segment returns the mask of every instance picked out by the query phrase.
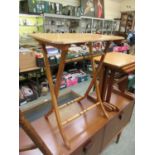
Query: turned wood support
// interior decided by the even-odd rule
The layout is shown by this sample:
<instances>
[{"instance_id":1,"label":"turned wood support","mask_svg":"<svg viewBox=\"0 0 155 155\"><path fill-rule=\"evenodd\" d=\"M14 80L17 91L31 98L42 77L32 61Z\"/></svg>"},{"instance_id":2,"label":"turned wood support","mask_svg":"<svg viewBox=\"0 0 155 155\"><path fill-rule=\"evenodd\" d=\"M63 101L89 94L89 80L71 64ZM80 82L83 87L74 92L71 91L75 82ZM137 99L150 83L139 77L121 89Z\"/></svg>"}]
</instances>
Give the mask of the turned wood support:
<instances>
[{"instance_id":1,"label":"turned wood support","mask_svg":"<svg viewBox=\"0 0 155 155\"><path fill-rule=\"evenodd\" d=\"M80 112L77 114L76 114L70 118L63 122L62 121L62 125L64 125L70 122L83 115L87 112L96 107L101 104L99 103L101 102L97 102L97 103Z\"/></svg>"}]
</instances>

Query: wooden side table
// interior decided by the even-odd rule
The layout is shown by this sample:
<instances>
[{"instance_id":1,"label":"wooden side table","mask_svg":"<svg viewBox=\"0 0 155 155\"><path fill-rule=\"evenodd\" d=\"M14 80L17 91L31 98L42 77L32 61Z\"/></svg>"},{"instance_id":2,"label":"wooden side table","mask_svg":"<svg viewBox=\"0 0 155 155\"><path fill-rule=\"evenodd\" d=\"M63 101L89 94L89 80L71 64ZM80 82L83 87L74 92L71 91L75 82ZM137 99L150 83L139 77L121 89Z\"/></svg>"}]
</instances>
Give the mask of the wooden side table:
<instances>
[{"instance_id":1,"label":"wooden side table","mask_svg":"<svg viewBox=\"0 0 155 155\"><path fill-rule=\"evenodd\" d=\"M100 74L100 83L101 97L103 102L109 103L110 101L112 89L114 82L115 73L118 72L122 72L127 74L133 72L135 68L135 57L132 55L122 53L114 52L109 52L111 53L107 53L103 62L102 74ZM100 57L93 58L95 62L99 63Z\"/></svg>"}]
</instances>

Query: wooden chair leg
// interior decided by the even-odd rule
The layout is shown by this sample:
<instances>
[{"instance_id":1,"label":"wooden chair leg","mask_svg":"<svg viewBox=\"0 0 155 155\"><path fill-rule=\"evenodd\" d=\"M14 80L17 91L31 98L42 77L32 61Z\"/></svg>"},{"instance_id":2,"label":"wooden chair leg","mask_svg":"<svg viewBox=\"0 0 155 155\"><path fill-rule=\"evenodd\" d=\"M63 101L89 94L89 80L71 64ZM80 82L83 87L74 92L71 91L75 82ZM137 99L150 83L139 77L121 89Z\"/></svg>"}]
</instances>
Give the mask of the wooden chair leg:
<instances>
[{"instance_id":1,"label":"wooden chair leg","mask_svg":"<svg viewBox=\"0 0 155 155\"><path fill-rule=\"evenodd\" d=\"M19 112L19 122L21 126L25 132L31 139L34 143L41 151L44 155L52 155L51 151L50 151L44 142L32 126L27 119L26 119L20 109Z\"/></svg>"},{"instance_id":2,"label":"wooden chair leg","mask_svg":"<svg viewBox=\"0 0 155 155\"><path fill-rule=\"evenodd\" d=\"M50 68L49 62L48 60L46 46L43 44L42 46L44 51L43 51L45 66L47 79L48 79L50 90L51 100L51 104L54 109L55 114L59 130L65 144L67 148L70 148L70 145L65 135L61 122L61 120L58 107L57 99L55 93L54 86L53 82L52 75ZM47 119L49 114L50 114L49 112L46 116Z\"/></svg>"}]
</instances>

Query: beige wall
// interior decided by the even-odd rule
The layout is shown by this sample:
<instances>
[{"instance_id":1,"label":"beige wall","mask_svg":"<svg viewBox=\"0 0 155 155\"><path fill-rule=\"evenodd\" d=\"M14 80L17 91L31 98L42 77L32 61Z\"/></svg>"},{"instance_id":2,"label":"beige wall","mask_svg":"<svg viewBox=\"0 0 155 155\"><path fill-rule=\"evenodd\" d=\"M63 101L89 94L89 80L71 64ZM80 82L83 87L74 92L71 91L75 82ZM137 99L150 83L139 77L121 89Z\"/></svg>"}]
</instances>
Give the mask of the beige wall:
<instances>
[{"instance_id":1,"label":"beige wall","mask_svg":"<svg viewBox=\"0 0 155 155\"><path fill-rule=\"evenodd\" d=\"M109 18L107 19L111 18L110 19L116 18L120 18L121 16L120 9L121 5L121 1L119 0L104 0L105 8L105 18Z\"/></svg>"},{"instance_id":2,"label":"beige wall","mask_svg":"<svg viewBox=\"0 0 155 155\"><path fill-rule=\"evenodd\" d=\"M135 0L123 0L121 3L121 11L134 11L135 9Z\"/></svg>"}]
</instances>

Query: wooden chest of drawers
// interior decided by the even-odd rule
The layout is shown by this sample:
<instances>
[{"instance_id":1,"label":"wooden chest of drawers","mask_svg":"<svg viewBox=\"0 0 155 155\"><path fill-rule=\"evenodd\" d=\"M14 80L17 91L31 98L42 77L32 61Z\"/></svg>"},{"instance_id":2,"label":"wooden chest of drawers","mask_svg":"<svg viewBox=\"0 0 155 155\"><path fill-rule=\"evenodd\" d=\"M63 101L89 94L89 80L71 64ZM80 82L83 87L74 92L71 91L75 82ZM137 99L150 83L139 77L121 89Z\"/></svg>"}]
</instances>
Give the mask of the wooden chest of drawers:
<instances>
[{"instance_id":1,"label":"wooden chest of drawers","mask_svg":"<svg viewBox=\"0 0 155 155\"><path fill-rule=\"evenodd\" d=\"M129 122L131 117L134 105L133 99L124 97L120 95L113 92L111 98L111 102L119 107L120 111L118 112L110 112L108 113L110 117L109 120L102 116L102 113L99 106L95 108L79 118L64 126L65 134L66 132L67 137L71 144L71 149L69 150L64 146L60 135L57 129L57 126L53 117L54 116L50 116L51 127L49 124L43 117L38 120L32 122L32 124L36 130L41 136L53 154L54 155L97 155L110 143L112 139L116 137ZM75 104L69 106L61 112L61 117L65 119L72 113L79 112L80 110L79 105L75 103ZM20 129L20 147L22 147L26 144L30 144L33 142L26 135L22 129ZM23 152L19 155L40 155L41 153L39 149L35 149L35 150ZM85 99L82 103L83 106L86 107L93 104L90 100Z\"/></svg>"}]
</instances>

